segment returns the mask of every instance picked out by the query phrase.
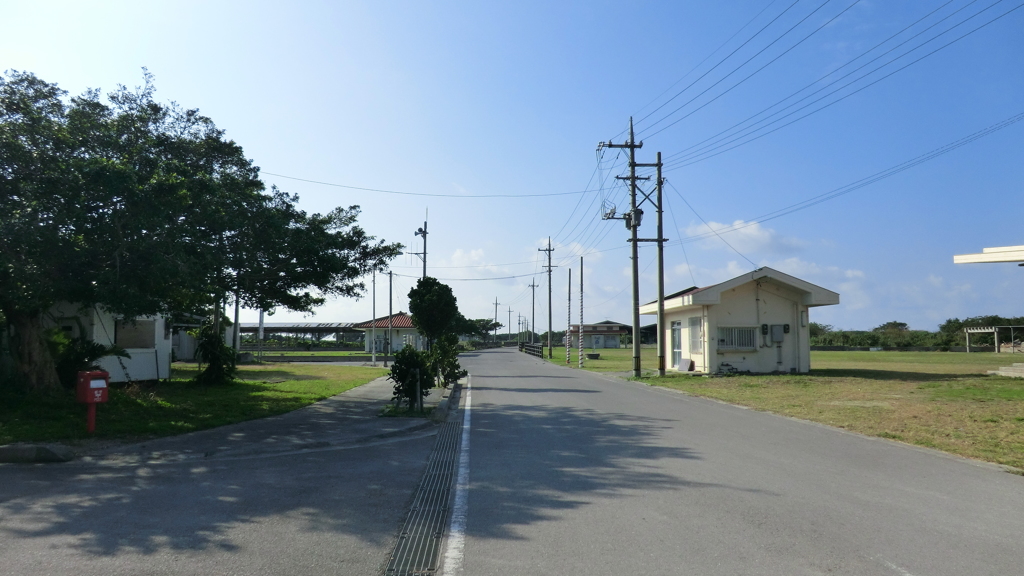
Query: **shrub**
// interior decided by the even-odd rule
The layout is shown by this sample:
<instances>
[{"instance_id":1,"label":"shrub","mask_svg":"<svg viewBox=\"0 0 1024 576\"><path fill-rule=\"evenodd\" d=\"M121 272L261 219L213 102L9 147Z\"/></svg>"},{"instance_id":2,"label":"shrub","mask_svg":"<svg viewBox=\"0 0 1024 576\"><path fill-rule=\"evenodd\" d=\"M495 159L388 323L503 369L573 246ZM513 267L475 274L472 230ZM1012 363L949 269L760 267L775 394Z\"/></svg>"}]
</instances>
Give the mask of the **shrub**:
<instances>
[{"instance_id":1,"label":"shrub","mask_svg":"<svg viewBox=\"0 0 1024 576\"><path fill-rule=\"evenodd\" d=\"M106 346L85 338L70 337L57 327L48 331L47 336L47 344L55 360L58 378L62 386L66 388L73 388L76 383L78 372L88 370L98 370L99 366L95 365L96 361L107 356L114 356L124 358L130 358L129 353L124 349L116 345Z\"/></svg>"},{"instance_id":2,"label":"shrub","mask_svg":"<svg viewBox=\"0 0 1024 576\"><path fill-rule=\"evenodd\" d=\"M411 408L416 398L417 379L419 382L421 399L434 387L435 377L427 353L418 352L410 346L406 346L395 354L388 379L394 382L394 398L399 406L404 399Z\"/></svg>"},{"instance_id":3,"label":"shrub","mask_svg":"<svg viewBox=\"0 0 1024 576\"><path fill-rule=\"evenodd\" d=\"M211 323L206 323L196 331L191 331L190 334L197 338L196 356L200 363L206 363L205 368L193 379L196 383L206 385L219 385L233 381L236 370L235 350L224 343L224 330L216 331Z\"/></svg>"},{"instance_id":4,"label":"shrub","mask_svg":"<svg viewBox=\"0 0 1024 576\"><path fill-rule=\"evenodd\" d=\"M435 342L430 354L433 366L442 386L446 387L469 374L461 366L458 361L459 345L457 336L450 334L441 337Z\"/></svg>"}]
</instances>

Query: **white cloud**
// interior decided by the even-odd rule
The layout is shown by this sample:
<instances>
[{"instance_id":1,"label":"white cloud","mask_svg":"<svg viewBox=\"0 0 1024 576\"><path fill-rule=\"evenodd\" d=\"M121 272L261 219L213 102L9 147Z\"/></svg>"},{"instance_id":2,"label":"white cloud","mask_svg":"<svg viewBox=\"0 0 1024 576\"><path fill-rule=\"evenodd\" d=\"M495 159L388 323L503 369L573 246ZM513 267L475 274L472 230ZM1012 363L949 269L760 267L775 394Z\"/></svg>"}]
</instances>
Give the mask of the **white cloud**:
<instances>
[{"instance_id":1,"label":"white cloud","mask_svg":"<svg viewBox=\"0 0 1024 576\"><path fill-rule=\"evenodd\" d=\"M708 226L720 234L722 239L714 235L708 236L698 244L703 248L732 251L722 240L723 239L740 252L746 255L779 256L794 254L802 250L808 243L795 237L785 236L773 229L764 227L756 222L746 222L742 220L737 220L730 224L725 224L712 221L706 226L702 224L689 225L685 230L687 236L704 236L709 234Z\"/></svg>"}]
</instances>

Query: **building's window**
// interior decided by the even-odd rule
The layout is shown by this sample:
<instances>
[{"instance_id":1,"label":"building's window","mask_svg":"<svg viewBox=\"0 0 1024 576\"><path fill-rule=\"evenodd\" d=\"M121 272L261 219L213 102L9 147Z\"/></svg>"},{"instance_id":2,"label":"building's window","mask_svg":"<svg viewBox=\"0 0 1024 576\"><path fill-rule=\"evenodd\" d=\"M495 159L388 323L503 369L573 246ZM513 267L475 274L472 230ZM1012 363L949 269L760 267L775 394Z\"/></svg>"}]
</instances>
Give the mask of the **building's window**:
<instances>
[{"instance_id":1,"label":"building's window","mask_svg":"<svg viewBox=\"0 0 1024 576\"><path fill-rule=\"evenodd\" d=\"M682 353L681 346L681 322L673 321L671 324L672 366L679 368L681 362Z\"/></svg>"},{"instance_id":2,"label":"building's window","mask_svg":"<svg viewBox=\"0 0 1024 576\"><path fill-rule=\"evenodd\" d=\"M688 329L690 341L690 354L703 353L702 317L689 317Z\"/></svg>"},{"instance_id":3,"label":"building's window","mask_svg":"<svg viewBox=\"0 0 1024 576\"><path fill-rule=\"evenodd\" d=\"M718 327L718 347L720 350L741 349L756 349L756 328L752 327Z\"/></svg>"},{"instance_id":4,"label":"building's window","mask_svg":"<svg viewBox=\"0 0 1024 576\"><path fill-rule=\"evenodd\" d=\"M118 320L115 329L115 344L125 349L140 348L155 348L155 320L137 320L133 322L130 321Z\"/></svg>"}]
</instances>

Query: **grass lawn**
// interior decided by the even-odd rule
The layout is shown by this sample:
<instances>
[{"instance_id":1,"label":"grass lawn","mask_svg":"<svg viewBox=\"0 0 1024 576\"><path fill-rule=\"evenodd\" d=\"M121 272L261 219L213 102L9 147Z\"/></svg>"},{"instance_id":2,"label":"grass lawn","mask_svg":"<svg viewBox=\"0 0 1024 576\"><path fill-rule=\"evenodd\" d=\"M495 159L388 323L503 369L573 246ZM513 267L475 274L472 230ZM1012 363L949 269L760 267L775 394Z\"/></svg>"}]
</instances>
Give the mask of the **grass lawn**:
<instances>
[{"instance_id":1,"label":"grass lawn","mask_svg":"<svg viewBox=\"0 0 1024 576\"><path fill-rule=\"evenodd\" d=\"M585 349L584 354L596 352L602 356L597 360L588 360L584 357L584 369L597 372L628 372L632 370L632 347L614 349L599 349L595 350ZM657 347L641 347L641 364L644 369L657 368ZM565 367L565 345L561 347L554 347L553 358L548 361ZM571 359L569 367L578 368L578 349L573 348L570 352Z\"/></svg>"},{"instance_id":2,"label":"grass lawn","mask_svg":"<svg viewBox=\"0 0 1024 576\"><path fill-rule=\"evenodd\" d=\"M128 386L116 384L110 390L110 402L97 406L97 431L92 436L85 432L85 406L76 402L71 392L58 397L39 397L0 389L0 445L20 441L63 441L84 439L88 437L130 439L139 439L178 434L284 413L316 402L368 382L387 373L383 368L322 365L247 365L240 368L237 383L216 387L202 387L188 381L197 373L195 364L174 363L171 382Z\"/></svg>"},{"instance_id":3,"label":"grass lawn","mask_svg":"<svg viewBox=\"0 0 1024 576\"><path fill-rule=\"evenodd\" d=\"M664 377L644 377L644 382L757 409L813 421L866 434L933 448L968 457L1024 468L1024 379L984 375L987 370L1008 365L1018 359L1008 354L920 352L811 352L813 370L808 375L742 375L708 378L677 374Z\"/></svg>"},{"instance_id":4,"label":"grass lawn","mask_svg":"<svg viewBox=\"0 0 1024 576\"><path fill-rule=\"evenodd\" d=\"M283 356L328 356L332 357L337 356L341 357L348 356L368 356L371 354L360 350L322 350L300 351L273 351L263 350L264 357ZM246 350L246 352L251 352L255 355L255 351ZM380 357L382 354L378 354Z\"/></svg>"}]
</instances>

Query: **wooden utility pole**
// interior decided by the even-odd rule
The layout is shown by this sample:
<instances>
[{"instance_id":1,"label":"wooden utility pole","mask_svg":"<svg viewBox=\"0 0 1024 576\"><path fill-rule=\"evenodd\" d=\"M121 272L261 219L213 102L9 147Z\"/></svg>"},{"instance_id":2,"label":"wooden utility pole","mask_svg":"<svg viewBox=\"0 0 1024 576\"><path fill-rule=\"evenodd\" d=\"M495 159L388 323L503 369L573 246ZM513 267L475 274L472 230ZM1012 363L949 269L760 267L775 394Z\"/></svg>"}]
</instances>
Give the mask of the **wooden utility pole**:
<instances>
[{"instance_id":1,"label":"wooden utility pole","mask_svg":"<svg viewBox=\"0 0 1024 576\"><path fill-rule=\"evenodd\" d=\"M494 323L493 334L493 339L496 343L497 339L497 309L499 305L498 299L496 298L494 303L495 307Z\"/></svg>"},{"instance_id":2,"label":"wooden utility pole","mask_svg":"<svg viewBox=\"0 0 1024 576\"><path fill-rule=\"evenodd\" d=\"M630 212L622 216L631 235L632 285L632 316L633 364L632 373L634 378L639 378L641 374L640 343L639 294L638 243L637 231L642 218L642 210L638 209L636 196L637 190L637 180L650 178L638 178L636 174L637 165L635 155L635 150L643 146L642 142L636 143L632 118L630 118L629 139L625 144L615 144L611 142L602 143L598 146L613 148L625 148L629 150L629 165L630 173L628 177L615 177L622 179L628 179L630 187Z\"/></svg>"},{"instance_id":3,"label":"wooden utility pole","mask_svg":"<svg viewBox=\"0 0 1024 576\"><path fill-rule=\"evenodd\" d=\"M373 366L376 366L376 340L375 336L376 318L376 294L375 271L372 271L372 318L373 318L371 326L371 361Z\"/></svg>"},{"instance_id":4,"label":"wooden utility pole","mask_svg":"<svg viewBox=\"0 0 1024 576\"><path fill-rule=\"evenodd\" d=\"M392 288L393 286L393 278L392 271L389 269L389 294L388 317L388 334L386 340L384 363L384 367L387 367L387 359L392 347L393 321L393 314L392 310L393 296Z\"/></svg>"},{"instance_id":5,"label":"wooden utility pole","mask_svg":"<svg viewBox=\"0 0 1024 576\"><path fill-rule=\"evenodd\" d=\"M532 291L531 314L531 318L529 326L530 333L529 336L529 343L532 344L534 343L534 338L533 329L535 322L535 289L539 286L535 284L535 279L533 279L530 285Z\"/></svg>"},{"instance_id":6,"label":"wooden utility pole","mask_svg":"<svg viewBox=\"0 0 1024 576\"><path fill-rule=\"evenodd\" d=\"M658 300L657 323L658 370L659 376L665 376L666 372L665 312L664 305L664 245L665 241L663 231L663 185L661 151L657 155L657 173L656 177L657 185L657 248L658 270Z\"/></svg>"},{"instance_id":7,"label":"wooden utility pole","mask_svg":"<svg viewBox=\"0 0 1024 576\"><path fill-rule=\"evenodd\" d=\"M553 267L551 263L551 254L554 250L551 246L551 240L549 236L547 248L539 248L538 251L546 252L548 261L545 267L547 269L549 293L548 306L549 317L547 337L548 359L553 358L552 331L553 327L552 320L552 271Z\"/></svg>"},{"instance_id":8,"label":"wooden utility pole","mask_svg":"<svg viewBox=\"0 0 1024 576\"><path fill-rule=\"evenodd\" d=\"M423 249L422 253L409 253L421 257L423 264L422 276L424 279L427 275L427 237L428 233L427 228L427 218L425 218L424 225L413 234L416 236L422 236L423 240Z\"/></svg>"},{"instance_id":9,"label":"wooden utility pole","mask_svg":"<svg viewBox=\"0 0 1024 576\"><path fill-rule=\"evenodd\" d=\"M571 289L572 285L571 274L571 267L568 271L567 308L567 328L565 337L566 343L566 364L567 366L571 364L571 317L572 313L571 306Z\"/></svg>"}]
</instances>

